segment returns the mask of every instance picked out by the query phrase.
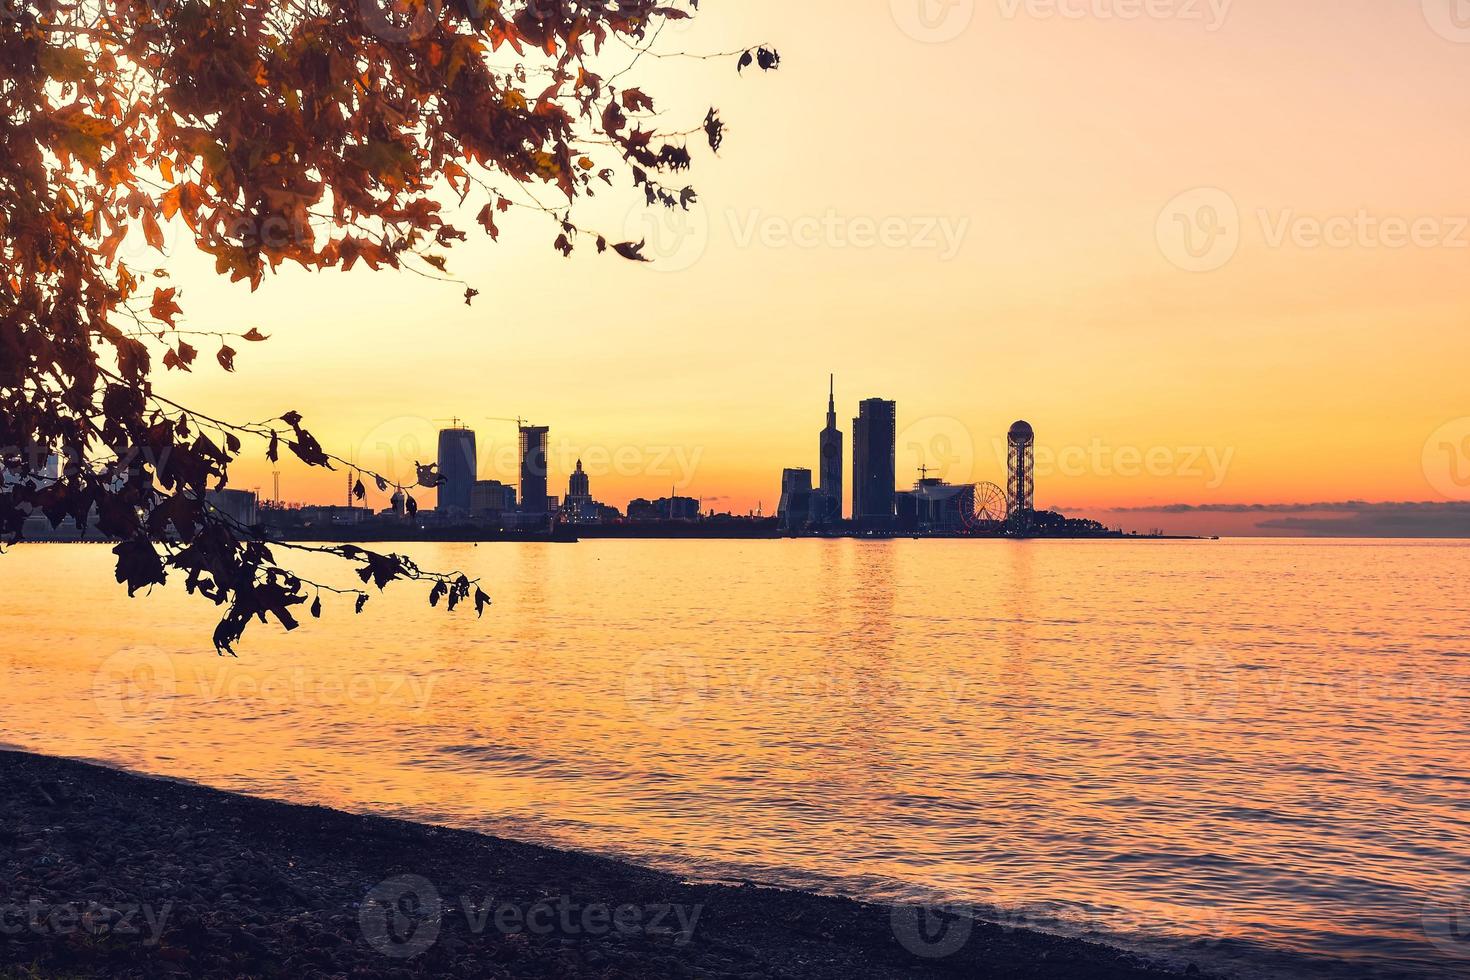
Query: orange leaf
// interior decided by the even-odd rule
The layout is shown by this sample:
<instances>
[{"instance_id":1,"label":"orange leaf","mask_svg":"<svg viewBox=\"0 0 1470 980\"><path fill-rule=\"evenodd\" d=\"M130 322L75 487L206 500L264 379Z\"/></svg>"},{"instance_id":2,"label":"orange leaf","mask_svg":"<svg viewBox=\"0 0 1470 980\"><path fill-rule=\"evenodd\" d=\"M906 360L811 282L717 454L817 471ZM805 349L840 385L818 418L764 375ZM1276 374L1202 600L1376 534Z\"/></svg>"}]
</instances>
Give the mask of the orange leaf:
<instances>
[{"instance_id":1,"label":"orange leaf","mask_svg":"<svg viewBox=\"0 0 1470 980\"><path fill-rule=\"evenodd\" d=\"M167 288L156 288L150 308L150 314L155 318L173 326L175 317L182 314L182 308L175 302L176 286Z\"/></svg>"},{"instance_id":2,"label":"orange leaf","mask_svg":"<svg viewBox=\"0 0 1470 980\"><path fill-rule=\"evenodd\" d=\"M142 219L145 238L148 244L162 252L164 244L164 238L161 230L151 210L145 209L142 213Z\"/></svg>"},{"instance_id":3,"label":"orange leaf","mask_svg":"<svg viewBox=\"0 0 1470 980\"><path fill-rule=\"evenodd\" d=\"M183 185L179 184L174 186L164 194L160 200L161 213L166 220L172 219L180 208Z\"/></svg>"}]
</instances>

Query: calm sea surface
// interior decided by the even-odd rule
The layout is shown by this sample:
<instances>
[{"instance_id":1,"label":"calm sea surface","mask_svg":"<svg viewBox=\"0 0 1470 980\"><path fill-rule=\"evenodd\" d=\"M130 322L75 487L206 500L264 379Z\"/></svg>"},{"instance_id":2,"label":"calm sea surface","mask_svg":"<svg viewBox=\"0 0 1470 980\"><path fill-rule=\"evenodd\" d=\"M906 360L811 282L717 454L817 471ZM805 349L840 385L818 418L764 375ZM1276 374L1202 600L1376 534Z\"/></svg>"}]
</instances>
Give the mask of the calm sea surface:
<instances>
[{"instance_id":1,"label":"calm sea surface","mask_svg":"<svg viewBox=\"0 0 1470 980\"><path fill-rule=\"evenodd\" d=\"M383 812L625 856L706 878L743 878L875 898L965 903L1009 921L1098 936L1252 974L1301 973L1322 957L1326 976L1470 976L1470 546L1435 542L901 542L739 542L604 541L569 545L408 545L421 564L481 575L496 604L483 617L428 609L425 586L393 587L354 618L348 600L325 599L326 614L292 634L255 625L237 660L217 659L209 645L214 607L171 587L131 601L111 580L108 550L88 545L21 546L0 557L0 741L271 797Z\"/></svg>"}]
</instances>

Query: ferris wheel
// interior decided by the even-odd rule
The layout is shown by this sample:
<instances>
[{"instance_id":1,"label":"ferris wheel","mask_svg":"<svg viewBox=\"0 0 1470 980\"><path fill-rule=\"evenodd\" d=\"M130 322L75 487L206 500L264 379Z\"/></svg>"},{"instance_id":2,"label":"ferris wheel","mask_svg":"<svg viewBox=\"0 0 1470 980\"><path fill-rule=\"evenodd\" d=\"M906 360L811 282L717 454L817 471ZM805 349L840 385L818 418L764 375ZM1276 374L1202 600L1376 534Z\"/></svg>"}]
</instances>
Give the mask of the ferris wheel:
<instances>
[{"instance_id":1,"label":"ferris wheel","mask_svg":"<svg viewBox=\"0 0 1470 980\"><path fill-rule=\"evenodd\" d=\"M974 486L974 506L969 522L972 527L986 524L1003 522L1007 519L1008 511L1007 497L1004 490L994 483L985 482Z\"/></svg>"}]
</instances>

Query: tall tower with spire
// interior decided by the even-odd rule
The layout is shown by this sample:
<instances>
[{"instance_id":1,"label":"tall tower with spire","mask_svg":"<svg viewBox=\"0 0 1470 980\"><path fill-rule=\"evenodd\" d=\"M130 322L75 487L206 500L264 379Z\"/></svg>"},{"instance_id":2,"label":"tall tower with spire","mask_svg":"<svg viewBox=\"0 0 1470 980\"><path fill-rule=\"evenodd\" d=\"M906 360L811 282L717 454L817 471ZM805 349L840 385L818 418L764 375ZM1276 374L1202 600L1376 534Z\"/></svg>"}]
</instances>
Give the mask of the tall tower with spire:
<instances>
[{"instance_id":1,"label":"tall tower with spire","mask_svg":"<svg viewBox=\"0 0 1470 980\"><path fill-rule=\"evenodd\" d=\"M819 436L819 489L822 510L819 515L820 522L825 523L840 521L843 515L843 465L844 459L843 434L837 427L837 418L835 408L835 374L829 377L829 400L825 427Z\"/></svg>"}]
</instances>

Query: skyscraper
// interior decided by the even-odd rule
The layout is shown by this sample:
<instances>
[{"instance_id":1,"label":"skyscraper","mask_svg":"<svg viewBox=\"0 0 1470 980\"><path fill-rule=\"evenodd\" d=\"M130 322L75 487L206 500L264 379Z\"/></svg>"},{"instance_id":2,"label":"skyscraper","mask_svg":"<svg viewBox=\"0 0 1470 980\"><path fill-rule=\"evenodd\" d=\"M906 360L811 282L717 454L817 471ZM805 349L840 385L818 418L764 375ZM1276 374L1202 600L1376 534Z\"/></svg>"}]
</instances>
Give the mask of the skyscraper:
<instances>
[{"instance_id":1,"label":"skyscraper","mask_svg":"<svg viewBox=\"0 0 1470 980\"><path fill-rule=\"evenodd\" d=\"M1034 509L1034 431L1031 425L1024 421L1016 421L1008 431L1008 482L1007 491L1009 510L1012 519L1024 520Z\"/></svg>"},{"instance_id":2,"label":"skyscraper","mask_svg":"<svg viewBox=\"0 0 1470 980\"><path fill-rule=\"evenodd\" d=\"M470 507L470 493L477 474L476 434L467 428L457 427L440 431L438 443L438 470L442 481L439 487L436 508L440 512L457 511L468 513Z\"/></svg>"},{"instance_id":3,"label":"skyscraper","mask_svg":"<svg viewBox=\"0 0 1470 980\"><path fill-rule=\"evenodd\" d=\"M519 430L520 480L521 507L524 513L546 513L548 497L548 471L546 449L549 427L522 425Z\"/></svg>"},{"instance_id":4,"label":"skyscraper","mask_svg":"<svg viewBox=\"0 0 1470 980\"><path fill-rule=\"evenodd\" d=\"M813 495L812 488L812 473L809 469L799 468L788 468L783 471L780 501L778 507L778 515L780 526L786 530L799 530L807 526L812 516Z\"/></svg>"},{"instance_id":5,"label":"skyscraper","mask_svg":"<svg viewBox=\"0 0 1470 980\"><path fill-rule=\"evenodd\" d=\"M567 499L580 498L590 499L590 480L588 474L584 471L582 460L578 459L576 463L575 471L570 475Z\"/></svg>"},{"instance_id":6,"label":"skyscraper","mask_svg":"<svg viewBox=\"0 0 1470 980\"><path fill-rule=\"evenodd\" d=\"M853 519L862 527L876 529L891 527L894 521L896 465L896 405L895 401L873 398L860 402L858 415L853 421Z\"/></svg>"},{"instance_id":7,"label":"skyscraper","mask_svg":"<svg viewBox=\"0 0 1470 980\"><path fill-rule=\"evenodd\" d=\"M819 523L830 523L840 521L843 515L843 434L837 427L835 405L835 375L829 378L829 402L826 419L826 425L819 436L819 493L813 508L813 517Z\"/></svg>"}]
</instances>

